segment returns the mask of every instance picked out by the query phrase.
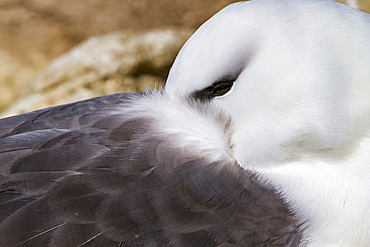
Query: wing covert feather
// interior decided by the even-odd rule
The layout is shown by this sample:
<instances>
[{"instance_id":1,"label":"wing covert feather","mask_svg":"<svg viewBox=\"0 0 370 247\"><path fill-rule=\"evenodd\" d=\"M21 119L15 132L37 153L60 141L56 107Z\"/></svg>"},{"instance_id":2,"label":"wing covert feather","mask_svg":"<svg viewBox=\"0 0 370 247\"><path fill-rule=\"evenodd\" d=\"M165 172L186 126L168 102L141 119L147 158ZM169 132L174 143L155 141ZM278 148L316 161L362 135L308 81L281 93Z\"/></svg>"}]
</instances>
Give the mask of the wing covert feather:
<instances>
[{"instance_id":1,"label":"wing covert feather","mask_svg":"<svg viewBox=\"0 0 370 247\"><path fill-rule=\"evenodd\" d=\"M0 238L1 246L297 246L301 237L294 219L289 213L285 204L275 193L259 184L253 173L243 171L235 162L216 161L180 150L174 149L171 139L151 134L152 118L129 118L116 112L119 107L130 107L132 97L146 97L142 95L123 94L104 97L39 111L0 121L2 139L0 139Z\"/></svg>"}]
</instances>

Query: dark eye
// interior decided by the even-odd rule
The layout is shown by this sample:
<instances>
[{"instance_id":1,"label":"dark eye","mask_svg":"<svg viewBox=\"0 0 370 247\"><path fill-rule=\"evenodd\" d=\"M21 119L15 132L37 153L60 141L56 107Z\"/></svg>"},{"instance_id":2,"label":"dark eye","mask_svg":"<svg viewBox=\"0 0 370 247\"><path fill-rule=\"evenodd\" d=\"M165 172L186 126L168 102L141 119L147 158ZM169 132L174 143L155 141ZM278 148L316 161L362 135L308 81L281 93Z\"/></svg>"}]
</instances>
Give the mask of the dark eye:
<instances>
[{"instance_id":1,"label":"dark eye","mask_svg":"<svg viewBox=\"0 0 370 247\"><path fill-rule=\"evenodd\" d=\"M215 85L214 89L212 91L212 96L214 97L221 96L225 94L229 91L230 91L233 85L233 83L227 82L222 82L222 83Z\"/></svg>"},{"instance_id":2,"label":"dark eye","mask_svg":"<svg viewBox=\"0 0 370 247\"><path fill-rule=\"evenodd\" d=\"M217 97L224 95L231 90L232 87L236 78L232 78L228 77L214 83L210 86L204 89L199 91L195 91L192 95L194 99L202 101L212 100L210 99Z\"/></svg>"}]
</instances>

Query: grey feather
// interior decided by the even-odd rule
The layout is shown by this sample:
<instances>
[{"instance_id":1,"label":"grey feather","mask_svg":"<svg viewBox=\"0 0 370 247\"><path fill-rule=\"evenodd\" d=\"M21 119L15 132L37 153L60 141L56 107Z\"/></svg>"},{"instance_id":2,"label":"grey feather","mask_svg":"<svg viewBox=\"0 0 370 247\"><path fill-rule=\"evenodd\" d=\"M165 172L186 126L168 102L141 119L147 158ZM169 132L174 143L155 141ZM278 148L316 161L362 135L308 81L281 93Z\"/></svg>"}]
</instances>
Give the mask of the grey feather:
<instances>
[{"instance_id":1,"label":"grey feather","mask_svg":"<svg viewBox=\"0 0 370 247\"><path fill-rule=\"evenodd\" d=\"M219 160L210 162L208 158L179 149L175 149L170 136L157 136L151 132L152 118L129 118L118 113L117 108L131 107L134 102L133 98L148 97L144 94L117 94L38 111L6 119L0 120L0 223L0 246L297 246L301 238L295 219L289 212L287 206L276 193L259 184L253 173L244 171L234 162Z\"/></svg>"}]
</instances>

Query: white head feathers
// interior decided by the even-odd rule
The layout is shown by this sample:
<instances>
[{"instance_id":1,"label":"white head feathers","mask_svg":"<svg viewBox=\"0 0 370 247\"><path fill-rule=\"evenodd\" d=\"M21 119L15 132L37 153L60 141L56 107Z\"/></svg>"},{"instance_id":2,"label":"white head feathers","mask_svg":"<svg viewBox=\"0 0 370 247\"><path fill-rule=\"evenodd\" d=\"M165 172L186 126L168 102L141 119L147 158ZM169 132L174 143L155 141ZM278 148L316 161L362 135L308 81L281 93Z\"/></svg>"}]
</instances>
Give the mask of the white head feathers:
<instances>
[{"instance_id":1,"label":"white head feathers","mask_svg":"<svg viewBox=\"0 0 370 247\"><path fill-rule=\"evenodd\" d=\"M306 1L300 0L282 1L260 0L233 4L221 11L203 25L186 44L179 54L171 70L165 90L166 94L175 98L186 98L227 78L232 78L233 83L232 90L221 96L209 99L230 116L234 130L231 140L233 146L232 155L245 169L253 169L259 171L266 182L279 190L292 206L292 210L300 215L307 230L306 239L312 246L370 246L370 59L370 16L346 6L329 0Z\"/></svg>"}]
</instances>

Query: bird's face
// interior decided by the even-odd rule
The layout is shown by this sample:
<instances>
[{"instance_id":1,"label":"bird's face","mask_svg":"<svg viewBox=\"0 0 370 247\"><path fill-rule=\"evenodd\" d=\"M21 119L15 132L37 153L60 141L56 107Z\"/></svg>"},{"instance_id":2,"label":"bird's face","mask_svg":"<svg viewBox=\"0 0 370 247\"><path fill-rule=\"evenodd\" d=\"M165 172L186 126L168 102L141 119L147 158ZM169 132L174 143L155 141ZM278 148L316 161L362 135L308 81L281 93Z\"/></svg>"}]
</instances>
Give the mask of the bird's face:
<instances>
[{"instance_id":1,"label":"bird's face","mask_svg":"<svg viewBox=\"0 0 370 247\"><path fill-rule=\"evenodd\" d=\"M268 8L262 8L254 1L234 4L221 11L208 21L193 35L180 52L171 70L164 93L178 99L193 99L217 108L231 118L232 126L232 133L229 138L232 157L245 167L264 167L296 160L303 157L330 156L344 145L348 136L349 122L347 107L345 72L336 58L337 54L333 48L336 32L320 36L327 27L315 26L323 20L313 20L313 24L303 24L307 20L303 18L295 20L294 16L302 13L291 14L288 9L279 10L272 6L273 12ZM283 13L289 13L286 17Z\"/></svg>"},{"instance_id":2,"label":"bird's face","mask_svg":"<svg viewBox=\"0 0 370 247\"><path fill-rule=\"evenodd\" d=\"M365 199L369 184L370 102L370 74L369 17L332 1L267 1L261 0L233 4L215 15L194 34L179 53L169 75L164 94L174 101L195 101L206 110L222 112L231 120L231 131L223 133L215 128L217 118L200 123L194 114L183 113L182 126L195 124L193 139L210 129L213 120L213 128L191 152L211 143L209 136L217 134L217 140L225 140L229 149L228 155L246 170L254 170L260 180L278 191L292 207L292 211L302 216L302 224L308 233L308 239L314 239L313 246L328 245L327 239L333 239L332 245L364 246L369 242L366 237L359 237L358 232L365 236L369 228L367 223L362 224L358 222L369 222L367 216L369 200ZM211 155L216 156L222 149L214 145ZM344 235L342 229L354 225ZM338 225L341 230L333 231Z\"/></svg>"}]
</instances>

